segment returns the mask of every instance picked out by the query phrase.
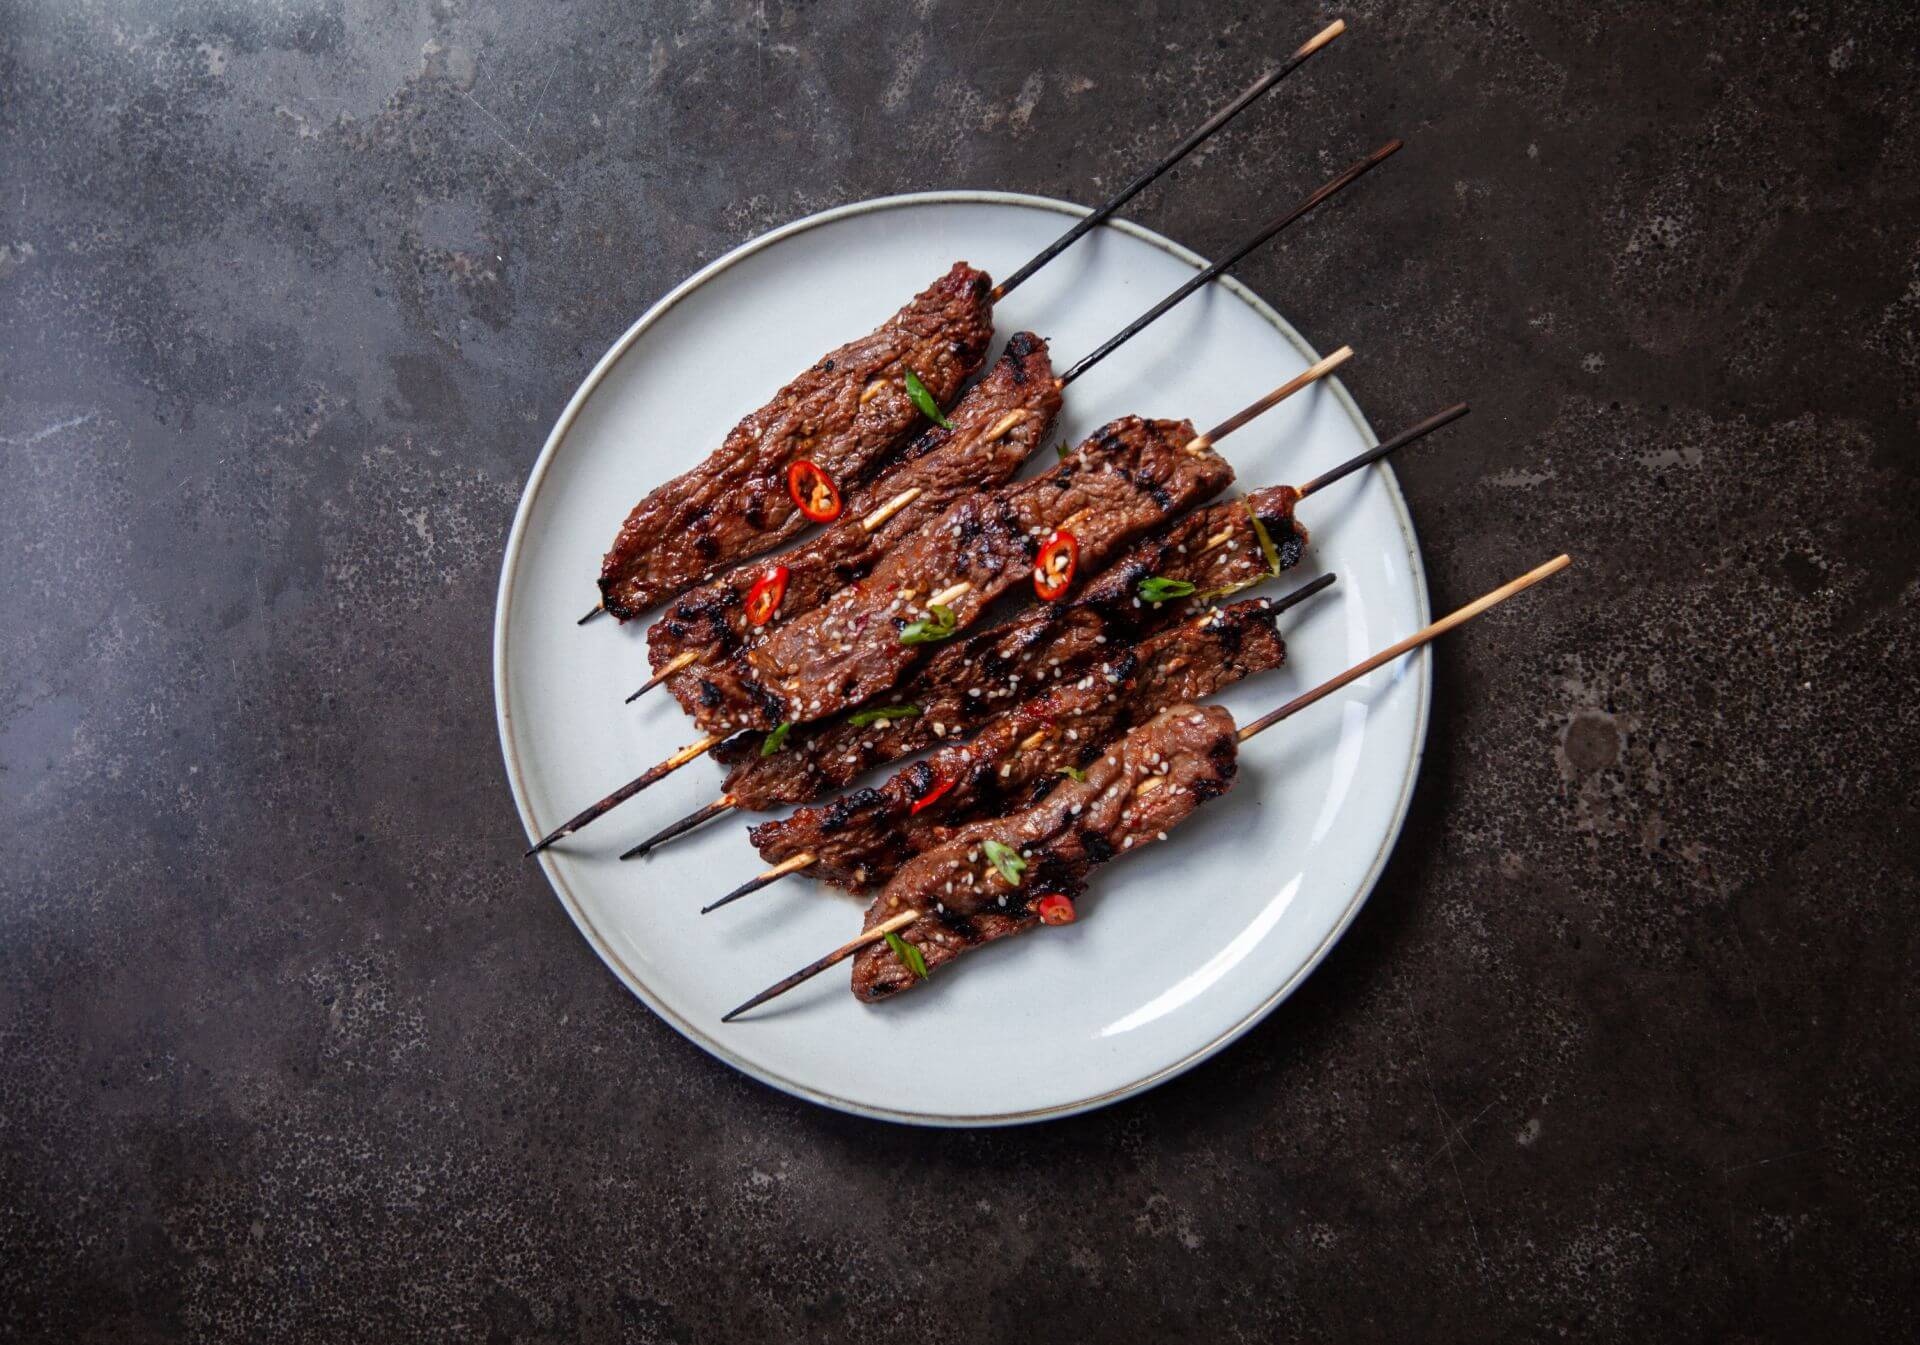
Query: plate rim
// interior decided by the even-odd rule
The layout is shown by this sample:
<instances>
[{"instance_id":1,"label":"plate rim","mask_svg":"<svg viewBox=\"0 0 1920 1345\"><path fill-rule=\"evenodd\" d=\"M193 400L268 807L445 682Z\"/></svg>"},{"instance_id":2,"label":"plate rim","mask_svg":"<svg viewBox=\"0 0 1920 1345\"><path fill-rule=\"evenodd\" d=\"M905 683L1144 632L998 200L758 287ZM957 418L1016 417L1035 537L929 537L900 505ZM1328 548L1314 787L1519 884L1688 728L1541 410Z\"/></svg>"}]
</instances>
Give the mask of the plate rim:
<instances>
[{"instance_id":1,"label":"plate rim","mask_svg":"<svg viewBox=\"0 0 1920 1345\"><path fill-rule=\"evenodd\" d=\"M1067 1102L1009 1112L975 1114L922 1112L868 1104L821 1090L748 1061L660 1000L602 936L546 851L537 856L543 874L582 937L630 993L687 1040L730 1067L784 1093L838 1111L881 1121L942 1128L985 1128L1031 1123L1081 1114L1143 1093L1204 1063L1264 1020L1318 967L1367 903L1397 845L1407 820L1428 737L1432 687L1430 646L1423 646L1413 659L1419 686L1414 740L1391 820L1379 848L1343 912L1300 967L1242 1017L1207 1042L1125 1084ZM506 539L496 597L492 649L496 726L510 791L529 842L541 835L530 812L508 695L506 633L512 613L515 575L533 505L565 437L593 392L634 343L670 310L720 273L793 235L849 217L914 206L960 204L1014 205L1084 218L1092 209L1052 197L984 189L950 189L894 194L843 204L787 222L740 244L701 267L648 307L611 345L567 401L532 466ZM1367 470L1381 474L1406 546L1420 626L1432 621L1424 559L1410 512L1391 465L1381 460ZM1266 301L1230 273L1216 281L1245 303L1311 363L1321 358L1312 345ZM1200 254L1132 220L1114 217L1104 223L1199 270L1209 264ZM1369 447L1380 443L1369 421L1336 375L1323 380Z\"/></svg>"}]
</instances>

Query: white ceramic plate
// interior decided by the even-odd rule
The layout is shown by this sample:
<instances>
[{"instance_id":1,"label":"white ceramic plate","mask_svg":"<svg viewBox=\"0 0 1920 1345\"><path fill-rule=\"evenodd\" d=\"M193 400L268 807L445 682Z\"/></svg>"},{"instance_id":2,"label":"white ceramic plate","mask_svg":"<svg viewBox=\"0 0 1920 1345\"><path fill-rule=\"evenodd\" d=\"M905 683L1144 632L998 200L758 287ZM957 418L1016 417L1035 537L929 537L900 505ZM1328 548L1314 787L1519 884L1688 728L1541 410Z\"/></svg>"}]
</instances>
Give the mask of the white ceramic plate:
<instances>
[{"instance_id":1,"label":"white ceramic plate","mask_svg":"<svg viewBox=\"0 0 1920 1345\"><path fill-rule=\"evenodd\" d=\"M1075 926L1041 929L943 968L932 984L880 1006L858 1004L840 967L731 1025L718 1022L726 1009L858 931L860 905L849 896L793 878L705 918L697 907L762 868L735 816L631 863L615 857L638 839L719 794L719 768L697 761L539 859L563 904L601 958L648 1006L713 1055L787 1092L855 1113L933 1125L1001 1124L1073 1113L1140 1091L1196 1064L1259 1021L1303 979L1355 915L1380 872L1404 817L1424 740L1430 670L1425 651L1364 679L1248 745L1237 784L1162 845L1099 869ZM966 191L888 198L826 212L773 231L716 261L660 301L615 344L567 405L534 467L507 544L496 614L495 687L505 764L527 833L536 836L697 735L664 692L625 707L622 699L646 677L642 623L574 622L595 601L598 560L630 506L653 485L700 460L737 420L823 352L872 328L959 257L1004 276L1064 229L1081 208L1041 198ZM1337 484L1302 507L1314 544L1276 594L1331 568L1340 582L1285 618L1291 665L1236 687L1223 700L1244 721L1427 622L1418 546L1392 473L1380 466ZM1197 294L1068 390L1059 436L1075 440L1127 412L1213 423L1311 364L1315 351L1257 296L1229 279ZM1199 256L1124 222L1096 231L1001 303L997 342L1026 327L1046 336L1062 369L1205 265ZM1300 480L1377 442L1345 390L1330 381L1299 395L1222 444L1244 487Z\"/></svg>"}]
</instances>

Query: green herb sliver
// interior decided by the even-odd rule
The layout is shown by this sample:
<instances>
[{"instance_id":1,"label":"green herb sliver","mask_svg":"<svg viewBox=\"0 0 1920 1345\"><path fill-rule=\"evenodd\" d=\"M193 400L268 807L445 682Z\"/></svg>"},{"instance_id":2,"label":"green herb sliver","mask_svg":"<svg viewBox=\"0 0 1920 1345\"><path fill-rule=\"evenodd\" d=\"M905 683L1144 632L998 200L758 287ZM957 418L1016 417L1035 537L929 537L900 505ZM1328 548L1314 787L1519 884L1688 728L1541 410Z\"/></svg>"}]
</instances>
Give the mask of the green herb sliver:
<instances>
[{"instance_id":1,"label":"green herb sliver","mask_svg":"<svg viewBox=\"0 0 1920 1345\"><path fill-rule=\"evenodd\" d=\"M1265 582L1271 576L1262 574L1198 594L1198 600L1202 602L1212 602L1244 591Z\"/></svg>"},{"instance_id":2,"label":"green herb sliver","mask_svg":"<svg viewBox=\"0 0 1920 1345\"><path fill-rule=\"evenodd\" d=\"M1137 594L1142 600L1156 603L1188 596L1195 592L1197 586L1190 581L1153 576L1140 581L1137 587Z\"/></svg>"},{"instance_id":3,"label":"green herb sliver","mask_svg":"<svg viewBox=\"0 0 1920 1345\"><path fill-rule=\"evenodd\" d=\"M951 608L937 604L929 606L930 617L907 624L900 632L900 642L908 645L940 641L951 637L957 629L957 620Z\"/></svg>"},{"instance_id":4,"label":"green herb sliver","mask_svg":"<svg viewBox=\"0 0 1920 1345\"><path fill-rule=\"evenodd\" d=\"M916 705L898 705L892 706L871 708L858 711L849 716L848 723L854 727L866 727L883 720L894 720L916 717L921 714L921 708Z\"/></svg>"},{"instance_id":5,"label":"green herb sliver","mask_svg":"<svg viewBox=\"0 0 1920 1345\"><path fill-rule=\"evenodd\" d=\"M1084 770L1070 766L1058 768L1057 774L1066 776L1077 782L1084 783L1087 777Z\"/></svg>"},{"instance_id":6,"label":"green herb sliver","mask_svg":"<svg viewBox=\"0 0 1920 1345\"><path fill-rule=\"evenodd\" d=\"M780 724L767 735L760 747L760 754L762 758L770 757L781 751L793 726L791 720Z\"/></svg>"},{"instance_id":7,"label":"green herb sliver","mask_svg":"<svg viewBox=\"0 0 1920 1345\"><path fill-rule=\"evenodd\" d=\"M904 382L909 397L921 412L941 427L950 430L954 428L953 424L942 412L938 404L924 384L911 369L905 369Z\"/></svg>"},{"instance_id":8,"label":"green herb sliver","mask_svg":"<svg viewBox=\"0 0 1920 1345\"><path fill-rule=\"evenodd\" d=\"M1013 848L999 841L990 839L983 842L982 848L986 856L1009 885L1018 886L1027 863Z\"/></svg>"},{"instance_id":9,"label":"green herb sliver","mask_svg":"<svg viewBox=\"0 0 1920 1345\"><path fill-rule=\"evenodd\" d=\"M904 965L917 977L924 980L929 978L929 971L923 955L918 948L902 939L892 931L887 931L884 937L888 945Z\"/></svg>"},{"instance_id":10,"label":"green herb sliver","mask_svg":"<svg viewBox=\"0 0 1920 1345\"><path fill-rule=\"evenodd\" d=\"M1281 561L1275 544L1266 527L1253 508L1252 502L1248 498L1246 505L1248 514L1271 575L1278 576L1282 571Z\"/></svg>"}]
</instances>

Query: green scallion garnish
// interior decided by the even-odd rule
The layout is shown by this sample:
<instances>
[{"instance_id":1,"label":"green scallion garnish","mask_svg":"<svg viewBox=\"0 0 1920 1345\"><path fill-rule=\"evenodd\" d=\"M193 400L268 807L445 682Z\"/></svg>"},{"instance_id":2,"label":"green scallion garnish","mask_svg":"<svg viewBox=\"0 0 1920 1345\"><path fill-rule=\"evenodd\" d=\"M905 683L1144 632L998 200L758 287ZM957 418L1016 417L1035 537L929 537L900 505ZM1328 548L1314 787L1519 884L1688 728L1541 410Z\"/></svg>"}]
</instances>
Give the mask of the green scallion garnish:
<instances>
[{"instance_id":1,"label":"green scallion garnish","mask_svg":"<svg viewBox=\"0 0 1920 1345\"><path fill-rule=\"evenodd\" d=\"M1188 596L1195 592L1196 585L1189 581L1152 576L1141 580L1137 588L1138 596L1143 600L1156 603Z\"/></svg>"},{"instance_id":2,"label":"green scallion garnish","mask_svg":"<svg viewBox=\"0 0 1920 1345\"><path fill-rule=\"evenodd\" d=\"M904 375L905 388L910 398L919 410L931 420L943 428L952 430L953 424L942 412L938 404L924 384L911 369L906 369Z\"/></svg>"},{"instance_id":3,"label":"green scallion garnish","mask_svg":"<svg viewBox=\"0 0 1920 1345\"><path fill-rule=\"evenodd\" d=\"M922 712L918 705L897 705L899 706L876 707L858 711L849 716L848 721L853 727L865 727L882 720L893 720L916 717Z\"/></svg>"},{"instance_id":4,"label":"green scallion garnish","mask_svg":"<svg viewBox=\"0 0 1920 1345\"><path fill-rule=\"evenodd\" d=\"M1027 863L1013 848L999 841L990 839L983 842L982 849L993 866L1010 885L1018 886Z\"/></svg>"},{"instance_id":5,"label":"green scallion garnish","mask_svg":"<svg viewBox=\"0 0 1920 1345\"><path fill-rule=\"evenodd\" d=\"M929 971L923 955L918 948L902 939L892 931L887 931L884 937L889 947L906 967L919 979L929 979Z\"/></svg>"},{"instance_id":6,"label":"green scallion garnish","mask_svg":"<svg viewBox=\"0 0 1920 1345\"><path fill-rule=\"evenodd\" d=\"M793 726L790 721L781 723L766 736L760 747L760 754L763 758L769 757L781 751Z\"/></svg>"},{"instance_id":7,"label":"green scallion garnish","mask_svg":"<svg viewBox=\"0 0 1920 1345\"><path fill-rule=\"evenodd\" d=\"M957 620L951 608L937 604L929 606L930 617L907 624L900 632L900 641L904 644L916 644L940 641L951 637L957 629Z\"/></svg>"},{"instance_id":8,"label":"green scallion garnish","mask_svg":"<svg viewBox=\"0 0 1920 1345\"><path fill-rule=\"evenodd\" d=\"M1275 544L1265 525L1254 510L1250 498L1246 503L1247 511L1269 569L1271 575L1278 576L1282 571L1281 561Z\"/></svg>"}]
</instances>

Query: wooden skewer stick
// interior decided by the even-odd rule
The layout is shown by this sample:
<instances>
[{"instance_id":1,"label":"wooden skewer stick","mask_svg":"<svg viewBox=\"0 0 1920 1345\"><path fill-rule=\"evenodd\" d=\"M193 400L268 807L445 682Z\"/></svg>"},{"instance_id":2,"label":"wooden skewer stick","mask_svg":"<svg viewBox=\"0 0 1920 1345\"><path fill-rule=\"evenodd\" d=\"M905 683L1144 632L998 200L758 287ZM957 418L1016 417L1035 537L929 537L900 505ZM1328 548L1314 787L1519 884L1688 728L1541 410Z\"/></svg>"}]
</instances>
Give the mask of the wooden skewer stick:
<instances>
[{"instance_id":1,"label":"wooden skewer stick","mask_svg":"<svg viewBox=\"0 0 1920 1345\"><path fill-rule=\"evenodd\" d=\"M1570 555L1562 554L1436 621L1411 636L1381 651L1239 730L1239 741L1244 742L1378 667L1422 646L1571 565Z\"/></svg>"},{"instance_id":2,"label":"wooden skewer stick","mask_svg":"<svg viewBox=\"0 0 1920 1345\"><path fill-rule=\"evenodd\" d=\"M658 832L620 855L620 859L627 860L643 857L659 845L692 831L704 823L735 808L735 799L730 795L723 795L717 799Z\"/></svg>"},{"instance_id":3,"label":"wooden skewer stick","mask_svg":"<svg viewBox=\"0 0 1920 1345\"><path fill-rule=\"evenodd\" d=\"M766 887L790 874L800 872L818 862L813 852L802 852L766 870L702 909L701 914L709 913ZM1276 616L1333 584L1337 576L1326 574L1313 580L1271 604L1271 611ZM1025 750L1049 737L1049 732L1043 729L1021 743L1018 750ZM1215 608L1193 619L1197 625L1212 620ZM715 808L717 804L708 804L702 815Z\"/></svg>"},{"instance_id":4,"label":"wooden skewer stick","mask_svg":"<svg viewBox=\"0 0 1920 1345\"><path fill-rule=\"evenodd\" d=\"M652 676L639 688L627 697L625 703L630 704L686 667L711 655L714 651L713 646L703 650L688 650L676 656Z\"/></svg>"},{"instance_id":5,"label":"wooden skewer stick","mask_svg":"<svg viewBox=\"0 0 1920 1345\"><path fill-rule=\"evenodd\" d=\"M992 290L992 299L997 302L1080 238L1112 217L1118 210L1315 54L1342 34L1346 27L1344 20L1336 20L1297 49L1287 61L1266 74L1219 111L1161 160L1130 182L1099 208L1086 216Z\"/></svg>"},{"instance_id":6,"label":"wooden skewer stick","mask_svg":"<svg viewBox=\"0 0 1920 1345\"><path fill-rule=\"evenodd\" d=\"M1196 454L1208 452L1215 443L1269 410L1308 385L1324 377L1348 361L1355 354L1351 346L1343 345L1301 373L1185 445L1185 451Z\"/></svg>"},{"instance_id":7,"label":"wooden skewer stick","mask_svg":"<svg viewBox=\"0 0 1920 1345\"><path fill-rule=\"evenodd\" d=\"M1406 429L1377 445L1313 478L1300 488L1301 499L1320 491L1358 470L1382 459L1466 415L1470 409L1468 403L1462 402L1445 409ZM622 858L635 857L697 825L697 821L684 819L626 853ZM715 802L692 816L701 820L724 813L732 803ZM1232 535L1230 530L1208 539L1200 554L1226 542ZM1224 430L1218 427L1202 438L1219 438L1236 427L1229 424ZM1291 602L1307 595L1302 592L1285 601ZM1342 354L1337 350L1328 360Z\"/></svg>"},{"instance_id":8,"label":"wooden skewer stick","mask_svg":"<svg viewBox=\"0 0 1920 1345\"><path fill-rule=\"evenodd\" d=\"M581 812L539 840L525 852L528 857L544 850L559 840L565 838L710 749L722 740L722 735L709 735L682 749Z\"/></svg>"},{"instance_id":9,"label":"wooden skewer stick","mask_svg":"<svg viewBox=\"0 0 1920 1345\"><path fill-rule=\"evenodd\" d=\"M1569 556L1562 554L1387 648L1239 730L1238 739L1243 742L1382 665L1433 640L1572 564ZM724 1023L784 993L848 957L863 947L922 918L923 912L910 907L820 959L787 976L722 1016ZM1143 793L1163 783L1158 777L1145 780L1137 792Z\"/></svg>"},{"instance_id":10,"label":"wooden skewer stick","mask_svg":"<svg viewBox=\"0 0 1920 1345\"><path fill-rule=\"evenodd\" d=\"M920 918L920 911L909 910L892 917L779 982L725 1014L720 1021L726 1022L781 994L851 956L864 946L880 940Z\"/></svg>"},{"instance_id":11,"label":"wooden skewer stick","mask_svg":"<svg viewBox=\"0 0 1920 1345\"><path fill-rule=\"evenodd\" d=\"M605 605L597 604L582 617L577 620L576 625L583 626L605 612Z\"/></svg>"}]
</instances>

